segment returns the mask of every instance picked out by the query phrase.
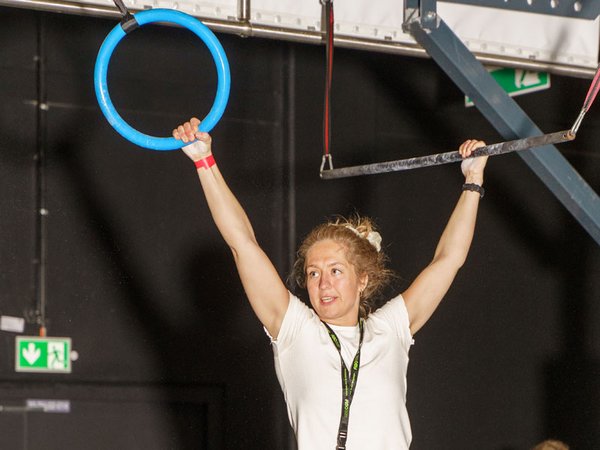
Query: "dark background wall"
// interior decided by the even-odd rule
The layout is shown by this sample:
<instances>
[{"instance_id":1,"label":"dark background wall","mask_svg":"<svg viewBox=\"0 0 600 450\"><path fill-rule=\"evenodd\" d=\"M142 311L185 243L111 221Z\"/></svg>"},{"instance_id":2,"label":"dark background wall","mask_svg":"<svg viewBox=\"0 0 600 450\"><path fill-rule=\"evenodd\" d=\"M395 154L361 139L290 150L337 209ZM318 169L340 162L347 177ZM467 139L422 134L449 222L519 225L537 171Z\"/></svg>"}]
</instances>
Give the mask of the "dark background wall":
<instances>
[{"instance_id":1,"label":"dark background wall","mask_svg":"<svg viewBox=\"0 0 600 450\"><path fill-rule=\"evenodd\" d=\"M285 407L274 373L268 340L247 304L228 250L212 223L191 163L181 152L153 152L138 148L118 136L100 113L93 91L93 68L98 47L117 21L0 8L0 314L31 317L38 293L38 157L42 152L47 254L47 311L49 336L70 336L79 355L70 375L17 374L14 370L14 333L0 332L0 405L19 406L27 398L70 399L70 414L0 413L0 448L63 449L153 448L292 449ZM599 334L600 252L594 242L518 157L514 154L493 158L488 165L485 194L470 258L436 314L418 335L411 353L408 400L416 450L455 449L523 450L549 436L566 440L576 449L597 449L600 442ZM399 277L388 294L403 289L428 262L463 183L458 165L329 182L319 180L324 56L322 47L219 35L232 67L232 93L225 116L213 131L214 150L221 169L252 220L260 241L285 278L298 240L328 215L359 213L375 217L382 230L385 248ZM336 167L453 150L466 138L478 137L493 143L502 139L474 108L465 109L462 95L432 61L338 49L335 56L333 115L333 151ZM166 136L177 122L208 112L216 84L212 60L191 32L175 28L145 27L128 36L118 47L110 63L109 86L114 104L128 122L145 133ZM549 132L571 127L590 81L554 76L552 89L517 99L540 128ZM576 141L559 148L596 191L600 191L599 116L591 110ZM26 334L36 334L37 325L28 322Z\"/></svg>"}]
</instances>

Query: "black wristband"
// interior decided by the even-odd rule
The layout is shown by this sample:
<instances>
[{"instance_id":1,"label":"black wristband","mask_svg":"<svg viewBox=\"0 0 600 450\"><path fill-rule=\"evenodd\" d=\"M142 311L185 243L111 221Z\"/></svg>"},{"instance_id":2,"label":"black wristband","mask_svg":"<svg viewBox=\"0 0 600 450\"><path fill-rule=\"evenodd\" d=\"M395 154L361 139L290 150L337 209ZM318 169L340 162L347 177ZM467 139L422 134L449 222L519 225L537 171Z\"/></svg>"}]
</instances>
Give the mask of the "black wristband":
<instances>
[{"instance_id":1,"label":"black wristband","mask_svg":"<svg viewBox=\"0 0 600 450\"><path fill-rule=\"evenodd\" d=\"M485 193L485 189L481 186L477 184L471 183L467 183L463 184L462 189L463 191L467 190L477 192L480 194L480 198L483 198Z\"/></svg>"}]
</instances>

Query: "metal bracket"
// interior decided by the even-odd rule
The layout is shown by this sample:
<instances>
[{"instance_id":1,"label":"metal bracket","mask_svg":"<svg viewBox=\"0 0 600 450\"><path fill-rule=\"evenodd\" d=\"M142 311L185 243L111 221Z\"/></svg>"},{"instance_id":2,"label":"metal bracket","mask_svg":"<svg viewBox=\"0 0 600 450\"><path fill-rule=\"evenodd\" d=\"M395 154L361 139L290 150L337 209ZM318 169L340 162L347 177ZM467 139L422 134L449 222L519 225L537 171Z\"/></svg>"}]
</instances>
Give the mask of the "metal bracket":
<instances>
[{"instance_id":1,"label":"metal bracket","mask_svg":"<svg viewBox=\"0 0 600 450\"><path fill-rule=\"evenodd\" d=\"M407 25L408 24L414 21L418 21L424 29L433 29L438 26L437 1L435 0L404 0L404 9L405 19L402 27L404 32L409 32Z\"/></svg>"}]
</instances>

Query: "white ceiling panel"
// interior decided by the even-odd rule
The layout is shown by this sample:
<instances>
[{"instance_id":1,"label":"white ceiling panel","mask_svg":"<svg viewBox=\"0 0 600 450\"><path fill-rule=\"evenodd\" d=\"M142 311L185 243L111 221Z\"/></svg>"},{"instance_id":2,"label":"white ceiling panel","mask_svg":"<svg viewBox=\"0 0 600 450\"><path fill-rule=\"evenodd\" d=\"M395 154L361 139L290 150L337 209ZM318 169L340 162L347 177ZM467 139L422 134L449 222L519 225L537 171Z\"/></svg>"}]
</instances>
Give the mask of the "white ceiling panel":
<instances>
[{"instance_id":1,"label":"white ceiling panel","mask_svg":"<svg viewBox=\"0 0 600 450\"><path fill-rule=\"evenodd\" d=\"M443 2L438 2L437 7L439 15L467 46L473 52L482 60L502 65L501 61L512 61L514 67L525 67L535 62L542 68L545 64L557 66L556 72L584 76L591 76L598 63L600 24L598 18L594 21ZM126 6L133 10L156 8L170 8L183 11L210 22L218 31L319 43L320 39L321 3L317 0L125 0ZM403 2L396 0L346 0L335 2L335 30L339 39L348 38L344 46L394 52L404 45L404 54L414 54L416 45L413 39L402 31L403 15ZM118 10L112 0L0 0L0 4L96 15L116 14Z\"/></svg>"}]
</instances>

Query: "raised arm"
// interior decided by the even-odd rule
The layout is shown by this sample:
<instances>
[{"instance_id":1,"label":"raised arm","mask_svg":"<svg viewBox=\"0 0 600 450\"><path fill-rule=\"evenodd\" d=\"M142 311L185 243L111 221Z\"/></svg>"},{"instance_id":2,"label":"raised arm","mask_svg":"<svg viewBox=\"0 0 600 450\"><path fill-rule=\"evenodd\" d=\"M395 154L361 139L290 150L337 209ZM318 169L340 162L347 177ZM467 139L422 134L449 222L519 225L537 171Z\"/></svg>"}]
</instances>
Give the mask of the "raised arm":
<instances>
[{"instance_id":1,"label":"raised arm","mask_svg":"<svg viewBox=\"0 0 600 450\"><path fill-rule=\"evenodd\" d=\"M212 157L211 146L211 138L208 134L197 131L200 120L193 118L173 131L173 136L185 143L193 142L182 149L196 164L198 175L213 219L218 229L231 250L244 288L254 312L273 338L277 337L289 300L288 291L270 260L257 243L253 229L245 212L227 185Z\"/></svg>"},{"instance_id":2,"label":"raised arm","mask_svg":"<svg viewBox=\"0 0 600 450\"><path fill-rule=\"evenodd\" d=\"M415 334L429 319L450 287L458 271L465 261L472 241L480 196L480 192L469 190L463 190L456 206L441 236L432 261L417 277L407 290L403 294L409 316L411 333ZM487 161L487 157L464 159L460 167L465 177L465 183L482 186L484 169ZM474 149L485 145L482 141L468 140L460 146L459 151L463 157L468 157Z\"/></svg>"}]
</instances>

